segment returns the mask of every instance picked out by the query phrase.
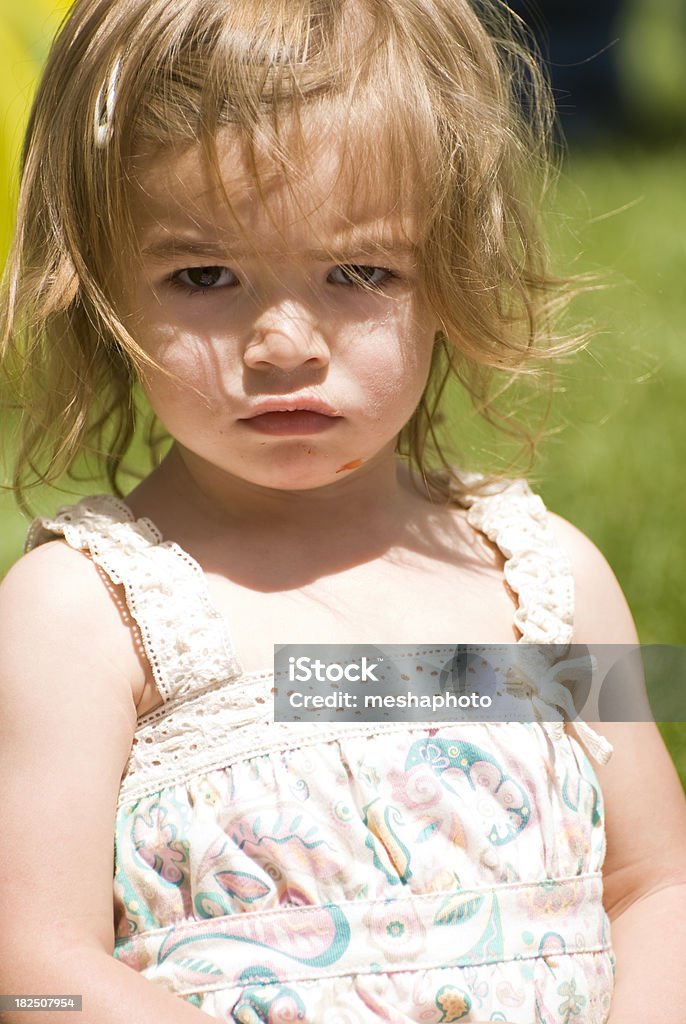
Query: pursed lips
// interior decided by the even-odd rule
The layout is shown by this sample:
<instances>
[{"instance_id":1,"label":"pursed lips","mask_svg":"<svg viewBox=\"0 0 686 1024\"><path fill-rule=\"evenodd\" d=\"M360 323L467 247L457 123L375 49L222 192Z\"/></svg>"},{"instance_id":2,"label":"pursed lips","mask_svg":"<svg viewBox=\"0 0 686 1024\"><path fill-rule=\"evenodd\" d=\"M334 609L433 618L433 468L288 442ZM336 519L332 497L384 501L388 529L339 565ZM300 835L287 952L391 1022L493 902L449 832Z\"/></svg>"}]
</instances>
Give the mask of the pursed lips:
<instances>
[{"instance_id":1,"label":"pursed lips","mask_svg":"<svg viewBox=\"0 0 686 1024\"><path fill-rule=\"evenodd\" d=\"M261 402L252 409L248 415L239 420L249 428L261 433L276 435L296 435L318 433L331 427L343 418L339 412L327 403L319 399L299 397L280 398L274 397Z\"/></svg>"},{"instance_id":2,"label":"pursed lips","mask_svg":"<svg viewBox=\"0 0 686 1024\"><path fill-rule=\"evenodd\" d=\"M274 397L266 399L255 406L243 419L250 419L263 415L273 413L284 413L307 412L329 417L340 417L341 413L327 403L320 399L312 397L300 397L290 396L288 397Z\"/></svg>"}]
</instances>

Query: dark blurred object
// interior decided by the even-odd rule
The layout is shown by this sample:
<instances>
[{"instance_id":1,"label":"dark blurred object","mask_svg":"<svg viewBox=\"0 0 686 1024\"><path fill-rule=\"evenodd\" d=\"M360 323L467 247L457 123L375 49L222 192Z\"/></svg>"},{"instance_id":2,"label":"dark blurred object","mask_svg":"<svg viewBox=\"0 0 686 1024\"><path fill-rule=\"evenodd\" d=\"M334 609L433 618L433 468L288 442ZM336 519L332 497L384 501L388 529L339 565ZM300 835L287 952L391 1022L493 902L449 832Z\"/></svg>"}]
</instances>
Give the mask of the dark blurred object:
<instances>
[{"instance_id":1,"label":"dark blurred object","mask_svg":"<svg viewBox=\"0 0 686 1024\"><path fill-rule=\"evenodd\" d=\"M508 7L522 18L538 44L549 74L563 134L572 143L594 144L625 133L627 118L620 81L618 61L618 37L624 0L509 0Z\"/></svg>"}]
</instances>

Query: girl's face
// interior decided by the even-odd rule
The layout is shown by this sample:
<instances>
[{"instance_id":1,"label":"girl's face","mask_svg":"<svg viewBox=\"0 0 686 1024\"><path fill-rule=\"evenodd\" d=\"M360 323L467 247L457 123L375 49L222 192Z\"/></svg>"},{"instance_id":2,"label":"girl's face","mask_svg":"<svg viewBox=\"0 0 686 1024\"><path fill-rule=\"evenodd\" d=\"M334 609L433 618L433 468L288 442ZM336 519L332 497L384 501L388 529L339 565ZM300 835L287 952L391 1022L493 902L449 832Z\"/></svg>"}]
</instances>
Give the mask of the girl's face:
<instances>
[{"instance_id":1,"label":"girl's face","mask_svg":"<svg viewBox=\"0 0 686 1024\"><path fill-rule=\"evenodd\" d=\"M138 161L132 202L143 258L122 299L131 334L163 370L145 371L143 385L153 409L188 459L200 460L207 472L232 475L264 487L297 490L333 483L375 457L387 457L394 449L396 436L415 410L427 381L438 323L420 299L411 223L396 216L384 189L360 176L354 189L340 177L337 147L332 138L318 140L306 186L293 194L264 156L261 198L239 144L225 137L218 145L223 184L243 233L205 168L198 149Z\"/></svg>"}]
</instances>

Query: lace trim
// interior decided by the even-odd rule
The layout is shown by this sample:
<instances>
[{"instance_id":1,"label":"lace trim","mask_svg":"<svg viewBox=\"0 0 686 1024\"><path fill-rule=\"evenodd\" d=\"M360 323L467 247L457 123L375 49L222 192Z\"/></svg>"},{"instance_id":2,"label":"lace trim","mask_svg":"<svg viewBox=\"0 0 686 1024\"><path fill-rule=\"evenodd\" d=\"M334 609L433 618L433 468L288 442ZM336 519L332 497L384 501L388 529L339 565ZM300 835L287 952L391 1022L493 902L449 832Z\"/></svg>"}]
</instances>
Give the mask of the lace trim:
<instances>
[{"instance_id":1,"label":"lace trim","mask_svg":"<svg viewBox=\"0 0 686 1024\"><path fill-rule=\"evenodd\" d=\"M509 586L518 596L518 607L513 618L523 643L560 645L562 653L573 637L574 584L570 560L560 546L549 524L547 509L539 496L533 494L525 480L498 481L476 491L471 490L485 478L475 475L466 475L461 478L464 489L456 488L456 500L466 508L468 522L495 543L505 557L504 575Z\"/></svg>"},{"instance_id":2,"label":"lace trim","mask_svg":"<svg viewBox=\"0 0 686 1024\"><path fill-rule=\"evenodd\" d=\"M242 760L268 755L274 752L352 736L446 727L446 721L328 722L272 722L272 687L276 684L273 672L251 673L229 684L220 684L205 692L156 710L141 720L135 736L124 783L120 795L120 805L167 787L187 783L200 774L230 766ZM512 649L508 644L503 676L506 693L498 693L504 711L508 693L516 704L523 698L530 703L530 720L544 729L553 740L560 742L565 738L565 720L570 720L592 756L603 764L607 759L610 744L577 718L568 690L561 681L573 677L576 668L588 669L588 658L565 659L557 663L553 644L538 648L520 647L521 656L513 666L511 662ZM488 729L512 725L507 722L485 722ZM489 646L489 657L497 656L497 650ZM468 724L479 724L477 719L466 717Z\"/></svg>"},{"instance_id":3,"label":"lace trim","mask_svg":"<svg viewBox=\"0 0 686 1024\"><path fill-rule=\"evenodd\" d=\"M198 564L173 542L163 542L158 529L147 519L135 519L127 505L110 496L88 497L75 505L60 508L54 518L39 518L30 525L25 547L27 551L61 535L71 547L86 552L116 585L123 585L128 608L139 629L143 645L156 685L163 700L180 699L192 692L202 690L219 680L225 681L240 675L241 670L225 631L223 619L209 601L204 574Z\"/></svg>"},{"instance_id":4,"label":"lace trim","mask_svg":"<svg viewBox=\"0 0 686 1024\"><path fill-rule=\"evenodd\" d=\"M266 676L247 682L241 680L213 688L202 694L194 695L157 720L142 721L136 732L117 802L122 806L169 787L186 784L200 775L219 769L226 769L242 761L292 749L321 744L346 738L400 732L407 733L446 728L447 722L441 721L342 722L276 723L272 721L271 687L274 677ZM564 722L536 722L555 740L563 737ZM512 723L488 722L486 728L512 727Z\"/></svg>"}]
</instances>

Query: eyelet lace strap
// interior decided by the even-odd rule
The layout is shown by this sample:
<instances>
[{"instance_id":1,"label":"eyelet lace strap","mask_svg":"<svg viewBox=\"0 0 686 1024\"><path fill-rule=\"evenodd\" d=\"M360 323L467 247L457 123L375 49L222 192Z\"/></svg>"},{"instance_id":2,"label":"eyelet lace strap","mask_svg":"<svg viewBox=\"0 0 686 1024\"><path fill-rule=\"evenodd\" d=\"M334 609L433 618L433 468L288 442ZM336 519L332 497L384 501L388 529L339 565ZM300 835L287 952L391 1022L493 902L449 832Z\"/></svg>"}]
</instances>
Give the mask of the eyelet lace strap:
<instances>
[{"instance_id":1,"label":"eyelet lace strap","mask_svg":"<svg viewBox=\"0 0 686 1024\"><path fill-rule=\"evenodd\" d=\"M556 538L550 525L548 511L540 497L532 493L527 482L521 479L506 481L497 480L486 484L483 475L455 473L458 483L454 485L455 500L466 509L468 522L494 542L505 557L504 575L510 589L518 595L518 607L513 620L521 635L520 644L550 645L545 655L550 666L546 671L539 666L538 677L543 681L542 692L533 699L548 706L539 710L560 715L560 727L565 720L571 724L591 755L598 763L606 764L613 752L611 744L577 716L569 691L555 679L562 666L567 674L574 665L564 658L573 637L574 583L571 562Z\"/></svg>"},{"instance_id":2,"label":"eyelet lace strap","mask_svg":"<svg viewBox=\"0 0 686 1024\"><path fill-rule=\"evenodd\" d=\"M163 541L157 528L147 519L136 519L125 504L110 496L84 498L77 504L60 508L53 518L38 518L30 525L25 547L27 551L61 535L71 547L87 553L115 584L123 586L129 610L140 631L141 640L158 690L164 702L202 690L216 682L240 675L240 670L220 615L209 603L204 575L198 564L173 543Z\"/></svg>"},{"instance_id":3,"label":"eyelet lace strap","mask_svg":"<svg viewBox=\"0 0 686 1024\"><path fill-rule=\"evenodd\" d=\"M549 523L549 514L539 495L534 495L525 480L497 481L483 487L483 477L472 474L461 477L463 487L456 491L456 500L467 509L468 522L495 543L505 557L504 575L508 585L518 596L518 608L513 618L523 643L568 645L571 641L573 629L574 587L571 563L556 538Z\"/></svg>"}]
</instances>

